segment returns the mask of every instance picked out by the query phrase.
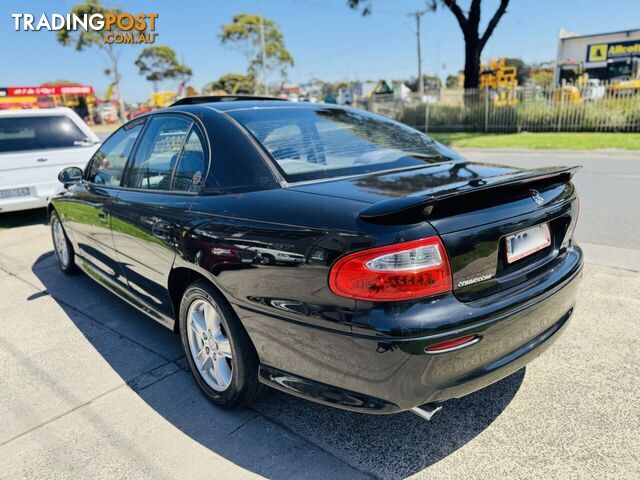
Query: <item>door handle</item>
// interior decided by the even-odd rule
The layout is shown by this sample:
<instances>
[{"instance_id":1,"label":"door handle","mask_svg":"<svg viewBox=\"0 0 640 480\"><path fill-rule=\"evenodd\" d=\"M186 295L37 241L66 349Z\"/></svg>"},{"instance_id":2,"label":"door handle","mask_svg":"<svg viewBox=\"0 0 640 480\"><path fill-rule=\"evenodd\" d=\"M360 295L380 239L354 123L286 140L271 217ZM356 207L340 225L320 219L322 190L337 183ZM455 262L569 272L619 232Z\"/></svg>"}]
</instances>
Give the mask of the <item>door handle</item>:
<instances>
[{"instance_id":1,"label":"door handle","mask_svg":"<svg viewBox=\"0 0 640 480\"><path fill-rule=\"evenodd\" d=\"M48 161L48 158L44 158L44 157L42 158L38 158L36 161L40 163L43 163Z\"/></svg>"},{"instance_id":2,"label":"door handle","mask_svg":"<svg viewBox=\"0 0 640 480\"><path fill-rule=\"evenodd\" d=\"M106 222L107 218L107 214L103 211L101 211L100 213L99 211L98 217L100 221Z\"/></svg>"}]
</instances>

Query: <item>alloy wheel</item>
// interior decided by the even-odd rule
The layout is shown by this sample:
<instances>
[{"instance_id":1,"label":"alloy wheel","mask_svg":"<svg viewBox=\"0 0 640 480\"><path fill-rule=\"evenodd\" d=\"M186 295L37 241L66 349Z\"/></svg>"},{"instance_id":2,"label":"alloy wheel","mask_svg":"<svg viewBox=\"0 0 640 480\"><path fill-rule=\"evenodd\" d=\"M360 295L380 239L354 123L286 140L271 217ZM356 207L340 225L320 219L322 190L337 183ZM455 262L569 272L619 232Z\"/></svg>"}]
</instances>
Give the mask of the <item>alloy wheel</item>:
<instances>
[{"instance_id":1,"label":"alloy wheel","mask_svg":"<svg viewBox=\"0 0 640 480\"><path fill-rule=\"evenodd\" d=\"M56 254L59 260L63 267L67 267L69 262L69 251L64 231L61 223L56 216L53 220L53 234L54 246Z\"/></svg>"},{"instance_id":2,"label":"alloy wheel","mask_svg":"<svg viewBox=\"0 0 640 480\"><path fill-rule=\"evenodd\" d=\"M223 324L220 311L208 301L203 299L198 299L193 301L189 307L187 318L188 343L193 360L200 374L209 387L217 391L225 391L232 382L232 353L230 341L226 334L225 328Z\"/></svg>"}]
</instances>

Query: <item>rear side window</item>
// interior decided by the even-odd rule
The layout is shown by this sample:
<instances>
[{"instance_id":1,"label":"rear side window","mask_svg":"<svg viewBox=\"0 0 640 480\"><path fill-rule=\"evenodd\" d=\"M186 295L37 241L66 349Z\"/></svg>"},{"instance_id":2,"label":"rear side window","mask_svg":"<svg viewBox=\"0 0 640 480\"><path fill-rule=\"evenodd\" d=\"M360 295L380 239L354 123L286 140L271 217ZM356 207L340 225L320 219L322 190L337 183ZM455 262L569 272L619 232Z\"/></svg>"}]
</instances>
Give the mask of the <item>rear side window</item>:
<instances>
[{"instance_id":1,"label":"rear side window","mask_svg":"<svg viewBox=\"0 0 640 480\"><path fill-rule=\"evenodd\" d=\"M134 155L133 161L128 170L124 185L129 188L157 190L170 190L172 183L172 174L177 164L179 156L191 127L192 122L184 117L163 115L152 117L141 141Z\"/></svg>"},{"instance_id":2,"label":"rear side window","mask_svg":"<svg viewBox=\"0 0 640 480\"><path fill-rule=\"evenodd\" d=\"M183 149L180 155L176 171L174 175L173 190L177 191L192 192L197 192L200 188L204 180L204 176L206 173L206 164L204 143L199 133L196 128L192 128L188 136Z\"/></svg>"},{"instance_id":3,"label":"rear side window","mask_svg":"<svg viewBox=\"0 0 640 480\"><path fill-rule=\"evenodd\" d=\"M124 168L139 135L145 122L140 122L133 125L123 127L106 140L99 150L92 156L91 165L87 176L87 180L96 184L111 186L119 186L123 174Z\"/></svg>"},{"instance_id":4,"label":"rear side window","mask_svg":"<svg viewBox=\"0 0 640 480\"><path fill-rule=\"evenodd\" d=\"M71 119L63 115L49 116L6 117L0 118L0 153L47 149L70 148L82 146L87 137Z\"/></svg>"}]
</instances>

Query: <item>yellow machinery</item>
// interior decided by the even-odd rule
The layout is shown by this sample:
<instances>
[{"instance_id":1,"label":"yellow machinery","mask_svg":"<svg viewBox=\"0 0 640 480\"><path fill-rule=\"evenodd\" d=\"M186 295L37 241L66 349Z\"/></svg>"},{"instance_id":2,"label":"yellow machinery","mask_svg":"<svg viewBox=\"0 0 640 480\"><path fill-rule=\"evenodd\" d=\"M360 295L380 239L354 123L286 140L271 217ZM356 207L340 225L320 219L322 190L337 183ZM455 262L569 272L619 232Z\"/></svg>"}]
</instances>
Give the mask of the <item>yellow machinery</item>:
<instances>
[{"instance_id":1,"label":"yellow machinery","mask_svg":"<svg viewBox=\"0 0 640 480\"><path fill-rule=\"evenodd\" d=\"M150 94L150 99L147 105L152 108L164 108L169 106L180 98L199 95L198 90L191 86L187 86L186 88L180 88L178 92L168 90L166 91L154 92Z\"/></svg>"},{"instance_id":2,"label":"yellow machinery","mask_svg":"<svg viewBox=\"0 0 640 480\"><path fill-rule=\"evenodd\" d=\"M630 79L628 80L624 80L614 83L609 86L609 91L619 94L634 94L640 92L640 79Z\"/></svg>"},{"instance_id":3,"label":"yellow machinery","mask_svg":"<svg viewBox=\"0 0 640 480\"><path fill-rule=\"evenodd\" d=\"M635 57L633 58L625 59L618 61L608 61L607 67L610 83L607 90L616 95L632 95L640 93L640 58Z\"/></svg>"},{"instance_id":4,"label":"yellow machinery","mask_svg":"<svg viewBox=\"0 0 640 480\"><path fill-rule=\"evenodd\" d=\"M576 86L569 84L565 84L558 88L553 91L553 99L555 103L579 104L582 103L582 98L580 88Z\"/></svg>"},{"instance_id":5,"label":"yellow machinery","mask_svg":"<svg viewBox=\"0 0 640 480\"><path fill-rule=\"evenodd\" d=\"M613 78L609 88L611 92L617 95L631 95L640 93L640 58L634 58L623 62L617 62L608 65L608 69L613 72L618 72L617 76ZM616 68L616 63L619 65Z\"/></svg>"},{"instance_id":6,"label":"yellow machinery","mask_svg":"<svg viewBox=\"0 0 640 480\"><path fill-rule=\"evenodd\" d=\"M515 88L518 84L516 76L517 73L515 67L506 66L504 57L497 60L491 59L487 66L481 64L480 71L480 77L479 88L484 89L489 89L493 104L497 107L504 106L509 106L518 104L519 100L515 94Z\"/></svg>"},{"instance_id":7,"label":"yellow machinery","mask_svg":"<svg viewBox=\"0 0 640 480\"><path fill-rule=\"evenodd\" d=\"M151 93L150 99L149 106L153 107L162 108L169 106L176 101L177 97L176 92L172 91L162 91Z\"/></svg>"}]
</instances>

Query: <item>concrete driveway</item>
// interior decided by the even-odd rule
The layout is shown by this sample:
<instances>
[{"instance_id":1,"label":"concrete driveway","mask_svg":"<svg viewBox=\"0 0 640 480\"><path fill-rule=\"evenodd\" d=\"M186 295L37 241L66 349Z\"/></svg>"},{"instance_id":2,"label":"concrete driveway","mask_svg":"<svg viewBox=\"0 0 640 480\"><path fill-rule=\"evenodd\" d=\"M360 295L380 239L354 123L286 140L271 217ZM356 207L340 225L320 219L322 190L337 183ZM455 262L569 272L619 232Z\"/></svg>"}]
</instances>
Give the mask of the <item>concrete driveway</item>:
<instances>
[{"instance_id":1,"label":"concrete driveway","mask_svg":"<svg viewBox=\"0 0 640 480\"><path fill-rule=\"evenodd\" d=\"M640 478L640 409L640 277L640 243L624 236L624 249L615 245L614 227L623 235L639 226L638 178L628 184L607 178L586 180L589 167L576 180L584 192L580 235L589 253L576 314L563 337L539 359L510 377L468 397L447 402L442 413L428 423L411 414L377 417L334 410L272 391L250 409L230 412L218 409L203 398L186 370L178 339L172 333L127 306L83 275L68 277L57 271L48 232L37 215L24 216L23 225L0 233L0 478L206 478L225 479L262 477L278 479L439 478ZM636 187L626 211L612 211L613 224L606 223L607 232L598 231L599 221L589 219L591 207L620 191L620 185ZM514 162L545 163L567 163L574 158L522 153ZM513 161L513 153L467 152L468 157L505 163ZM604 185L598 197L593 195L596 185Z\"/></svg>"}]
</instances>

